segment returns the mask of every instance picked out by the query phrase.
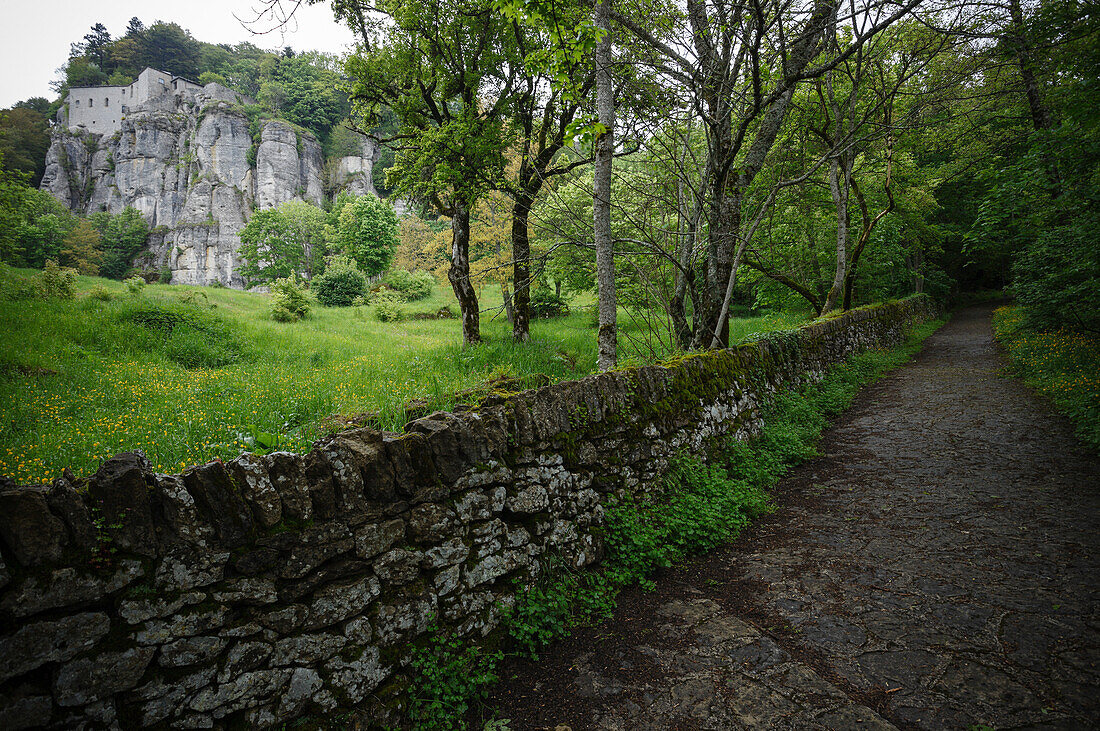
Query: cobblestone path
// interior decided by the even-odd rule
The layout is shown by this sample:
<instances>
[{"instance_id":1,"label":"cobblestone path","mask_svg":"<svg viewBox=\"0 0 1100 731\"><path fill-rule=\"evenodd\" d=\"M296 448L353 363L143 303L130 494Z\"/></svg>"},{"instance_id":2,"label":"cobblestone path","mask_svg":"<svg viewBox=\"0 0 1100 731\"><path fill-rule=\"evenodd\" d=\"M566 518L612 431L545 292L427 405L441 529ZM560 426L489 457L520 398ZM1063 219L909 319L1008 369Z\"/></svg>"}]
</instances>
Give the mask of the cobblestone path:
<instances>
[{"instance_id":1,"label":"cobblestone path","mask_svg":"<svg viewBox=\"0 0 1100 731\"><path fill-rule=\"evenodd\" d=\"M624 593L614 620L554 645L537 663L510 661L490 703L516 729L812 729L1100 729L1100 461L1075 442L1068 424L1018 381L997 376L1004 364L990 336L989 307L964 310L929 340L916 360L865 391L823 439L823 455L792 472L776 491L777 512L759 521L737 544L662 574L655 592Z\"/></svg>"}]
</instances>

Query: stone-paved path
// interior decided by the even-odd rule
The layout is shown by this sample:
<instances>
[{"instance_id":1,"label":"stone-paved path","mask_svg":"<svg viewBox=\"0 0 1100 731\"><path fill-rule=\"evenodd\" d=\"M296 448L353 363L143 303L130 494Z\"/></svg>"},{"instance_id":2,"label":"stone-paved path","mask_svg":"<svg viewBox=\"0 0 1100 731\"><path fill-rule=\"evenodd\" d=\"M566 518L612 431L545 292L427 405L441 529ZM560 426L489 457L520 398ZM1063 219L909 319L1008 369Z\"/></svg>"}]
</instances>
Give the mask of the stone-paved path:
<instances>
[{"instance_id":1,"label":"stone-paved path","mask_svg":"<svg viewBox=\"0 0 1100 731\"><path fill-rule=\"evenodd\" d=\"M851 410L824 436L823 456L799 467L777 489L778 512L763 519L735 545L663 574L654 593L628 592L612 622L556 644L536 663L511 661L490 703L515 729L800 729L1100 729L1100 525L1100 461L1075 442L1068 424L1018 381L998 377L1003 362L991 339L988 307L965 310L929 340L916 360L862 393Z\"/></svg>"}]
</instances>

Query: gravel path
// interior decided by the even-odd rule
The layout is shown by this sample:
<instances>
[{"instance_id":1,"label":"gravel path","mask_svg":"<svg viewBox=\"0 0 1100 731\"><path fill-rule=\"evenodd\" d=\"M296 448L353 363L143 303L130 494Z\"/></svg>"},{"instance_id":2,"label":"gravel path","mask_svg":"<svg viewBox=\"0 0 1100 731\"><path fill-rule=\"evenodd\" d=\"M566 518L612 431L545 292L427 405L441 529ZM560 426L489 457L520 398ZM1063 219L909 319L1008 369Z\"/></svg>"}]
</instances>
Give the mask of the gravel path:
<instances>
[{"instance_id":1,"label":"gravel path","mask_svg":"<svg viewBox=\"0 0 1100 731\"><path fill-rule=\"evenodd\" d=\"M797 468L776 490L777 512L759 521L738 543L660 575L656 592L626 592L613 621L555 644L537 663L510 660L490 702L512 729L811 729L1100 729L1100 537L1100 460L1077 443L1068 424L1018 381L997 376L1004 364L991 338L988 307L963 310L929 340L916 360L860 394L855 404L824 437L822 456Z\"/></svg>"}]
</instances>

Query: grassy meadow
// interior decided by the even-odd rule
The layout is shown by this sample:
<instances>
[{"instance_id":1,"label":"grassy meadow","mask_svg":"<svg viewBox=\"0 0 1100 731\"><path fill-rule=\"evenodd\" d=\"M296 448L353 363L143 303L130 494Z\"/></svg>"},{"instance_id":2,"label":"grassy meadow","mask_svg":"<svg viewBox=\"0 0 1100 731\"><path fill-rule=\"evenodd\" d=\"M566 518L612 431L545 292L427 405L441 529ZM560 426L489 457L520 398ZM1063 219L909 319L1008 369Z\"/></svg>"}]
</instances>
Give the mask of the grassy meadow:
<instances>
[{"instance_id":1,"label":"grassy meadow","mask_svg":"<svg viewBox=\"0 0 1100 731\"><path fill-rule=\"evenodd\" d=\"M1019 305L996 309L993 319L994 332L1009 358L1011 370L1028 384L1049 398L1056 408L1074 422L1079 437L1100 452L1100 335L1068 328L1045 332L1029 327L1024 311Z\"/></svg>"},{"instance_id":2,"label":"grassy meadow","mask_svg":"<svg viewBox=\"0 0 1100 731\"><path fill-rule=\"evenodd\" d=\"M531 343L514 345L509 324L499 312L500 290L483 289L482 345L462 349L459 319L412 319L414 312L459 311L447 284L437 285L429 299L405 305L410 318L386 324L375 319L370 306L326 309L315 304L308 318L296 323L278 323L269 318L270 295L224 289L151 284L135 295L121 282L78 276L75 300L23 298L10 294L38 273L7 268L0 278L0 474L22 483L48 482L69 466L78 476L91 474L107 456L141 448L159 471L174 471L218 457L228 459L264 446L295 451L307 450L315 439L346 424L349 418L370 413L370 424L397 431L405 424L405 403L424 398L435 408L453 406L455 394L500 377L525 378L542 373L554 381L579 377L594 371L596 358L590 299L578 298L569 316L533 322ZM646 344L645 330L623 311L622 363L648 362L668 354L666 346ZM757 317L735 321L733 337L794 325L795 317Z\"/></svg>"}]
</instances>

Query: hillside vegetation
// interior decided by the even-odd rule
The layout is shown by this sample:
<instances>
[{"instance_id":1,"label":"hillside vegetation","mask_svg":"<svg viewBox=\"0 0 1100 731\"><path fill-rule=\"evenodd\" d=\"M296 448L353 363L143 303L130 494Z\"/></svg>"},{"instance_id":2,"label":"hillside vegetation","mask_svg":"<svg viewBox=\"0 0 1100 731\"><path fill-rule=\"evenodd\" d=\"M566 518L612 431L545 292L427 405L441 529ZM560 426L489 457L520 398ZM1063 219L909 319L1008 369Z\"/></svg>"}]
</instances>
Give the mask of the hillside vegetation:
<instances>
[{"instance_id":1,"label":"hillside vegetation","mask_svg":"<svg viewBox=\"0 0 1100 731\"><path fill-rule=\"evenodd\" d=\"M404 426L407 402L420 399L420 411L452 406L459 391L482 388L492 379L517 378L505 388L579 377L596 369L591 311L579 299L568 316L533 322L531 343L513 344L509 322L487 310L483 345L461 348L458 319L413 319L447 308L457 312L451 293L439 286L429 298L405 306L405 320L380 323L372 306L329 308L314 305L305 320L287 325L270 319L271 296L219 288L149 285L132 294L124 283L93 277L77 277L75 299L28 297L39 274L5 267L0 278L0 426L0 475L25 483L49 481L67 466L78 474L89 474L106 457L125 450L143 449L158 470L174 471L215 458L231 459L245 451L306 450L319 435L348 425L348 418L395 431ZM750 317L735 322L737 336L791 325L797 317ZM640 362L642 349L623 337L623 360ZM624 332L641 331L627 321ZM495 305L486 287L487 308Z\"/></svg>"}]
</instances>

